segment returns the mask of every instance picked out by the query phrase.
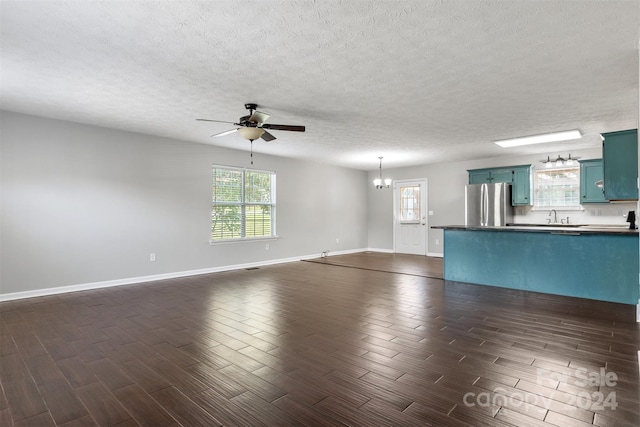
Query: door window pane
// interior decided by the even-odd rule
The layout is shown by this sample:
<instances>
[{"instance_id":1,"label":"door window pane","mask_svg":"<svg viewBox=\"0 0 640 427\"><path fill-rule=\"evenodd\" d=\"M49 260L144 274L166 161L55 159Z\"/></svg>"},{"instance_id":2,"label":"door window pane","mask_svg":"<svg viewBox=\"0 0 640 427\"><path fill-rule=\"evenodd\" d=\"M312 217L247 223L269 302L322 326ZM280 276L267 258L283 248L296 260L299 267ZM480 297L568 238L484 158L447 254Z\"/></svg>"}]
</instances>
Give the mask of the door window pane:
<instances>
[{"instance_id":1,"label":"door window pane","mask_svg":"<svg viewBox=\"0 0 640 427\"><path fill-rule=\"evenodd\" d=\"M400 221L403 222L419 222L421 217L420 194L420 185L416 186L400 186Z\"/></svg>"}]
</instances>

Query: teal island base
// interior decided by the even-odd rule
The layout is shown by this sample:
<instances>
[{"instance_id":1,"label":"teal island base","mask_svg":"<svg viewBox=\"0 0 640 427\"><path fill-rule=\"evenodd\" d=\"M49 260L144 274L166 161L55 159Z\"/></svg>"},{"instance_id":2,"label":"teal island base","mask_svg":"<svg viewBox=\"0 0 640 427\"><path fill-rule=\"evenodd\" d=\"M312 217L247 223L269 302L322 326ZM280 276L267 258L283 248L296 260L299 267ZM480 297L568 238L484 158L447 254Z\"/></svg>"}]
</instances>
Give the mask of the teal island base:
<instances>
[{"instance_id":1,"label":"teal island base","mask_svg":"<svg viewBox=\"0 0 640 427\"><path fill-rule=\"evenodd\" d=\"M444 230L444 278L448 280L516 289L604 301L636 305L639 301L639 245L637 232L628 234L564 233L510 231L508 227L482 230L459 227L452 229L443 226Z\"/></svg>"}]
</instances>

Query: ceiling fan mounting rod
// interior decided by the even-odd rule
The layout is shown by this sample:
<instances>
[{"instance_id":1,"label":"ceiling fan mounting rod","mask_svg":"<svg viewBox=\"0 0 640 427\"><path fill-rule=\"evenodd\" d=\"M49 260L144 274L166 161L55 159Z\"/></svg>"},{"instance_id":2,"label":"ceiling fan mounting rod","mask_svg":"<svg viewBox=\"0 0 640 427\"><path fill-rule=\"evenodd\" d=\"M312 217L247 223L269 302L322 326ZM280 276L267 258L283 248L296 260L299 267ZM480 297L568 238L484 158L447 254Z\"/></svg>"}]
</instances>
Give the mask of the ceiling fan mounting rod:
<instances>
[{"instance_id":1,"label":"ceiling fan mounting rod","mask_svg":"<svg viewBox=\"0 0 640 427\"><path fill-rule=\"evenodd\" d=\"M246 109L250 111L250 115L252 115L255 110L257 109L258 105L254 103L246 103L245 106Z\"/></svg>"}]
</instances>

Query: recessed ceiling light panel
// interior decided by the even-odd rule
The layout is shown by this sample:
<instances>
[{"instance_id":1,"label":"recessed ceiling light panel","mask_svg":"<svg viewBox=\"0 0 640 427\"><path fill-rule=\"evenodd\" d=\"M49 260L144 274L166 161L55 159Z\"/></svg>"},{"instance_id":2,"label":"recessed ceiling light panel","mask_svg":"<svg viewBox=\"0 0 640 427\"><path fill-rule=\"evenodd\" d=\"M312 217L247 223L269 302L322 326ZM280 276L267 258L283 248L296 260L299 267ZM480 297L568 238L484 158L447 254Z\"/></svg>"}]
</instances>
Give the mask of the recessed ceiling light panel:
<instances>
[{"instance_id":1,"label":"recessed ceiling light panel","mask_svg":"<svg viewBox=\"0 0 640 427\"><path fill-rule=\"evenodd\" d=\"M495 141L495 144L505 148L551 142L555 142L578 139L582 137L580 130L572 130L570 131L566 131L546 134L523 137L505 140Z\"/></svg>"}]
</instances>

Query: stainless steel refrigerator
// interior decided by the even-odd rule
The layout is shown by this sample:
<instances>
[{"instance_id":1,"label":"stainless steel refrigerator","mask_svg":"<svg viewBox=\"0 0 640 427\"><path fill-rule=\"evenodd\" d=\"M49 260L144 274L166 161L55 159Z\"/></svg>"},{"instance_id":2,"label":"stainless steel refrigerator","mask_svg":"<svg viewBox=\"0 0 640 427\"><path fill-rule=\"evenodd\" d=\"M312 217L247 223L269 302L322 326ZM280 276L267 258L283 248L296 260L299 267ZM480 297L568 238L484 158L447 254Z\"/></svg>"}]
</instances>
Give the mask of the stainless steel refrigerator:
<instances>
[{"instance_id":1,"label":"stainless steel refrigerator","mask_svg":"<svg viewBox=\"0 0 640 427\"><path fill-rule=\"evenodd\" d=\"M474 184L465 186L465 226L502 226L513 222L514 209L512 205L511 192L511 185L507 183L502 183L488 184Z\"/></svg>"}]
</instances>

